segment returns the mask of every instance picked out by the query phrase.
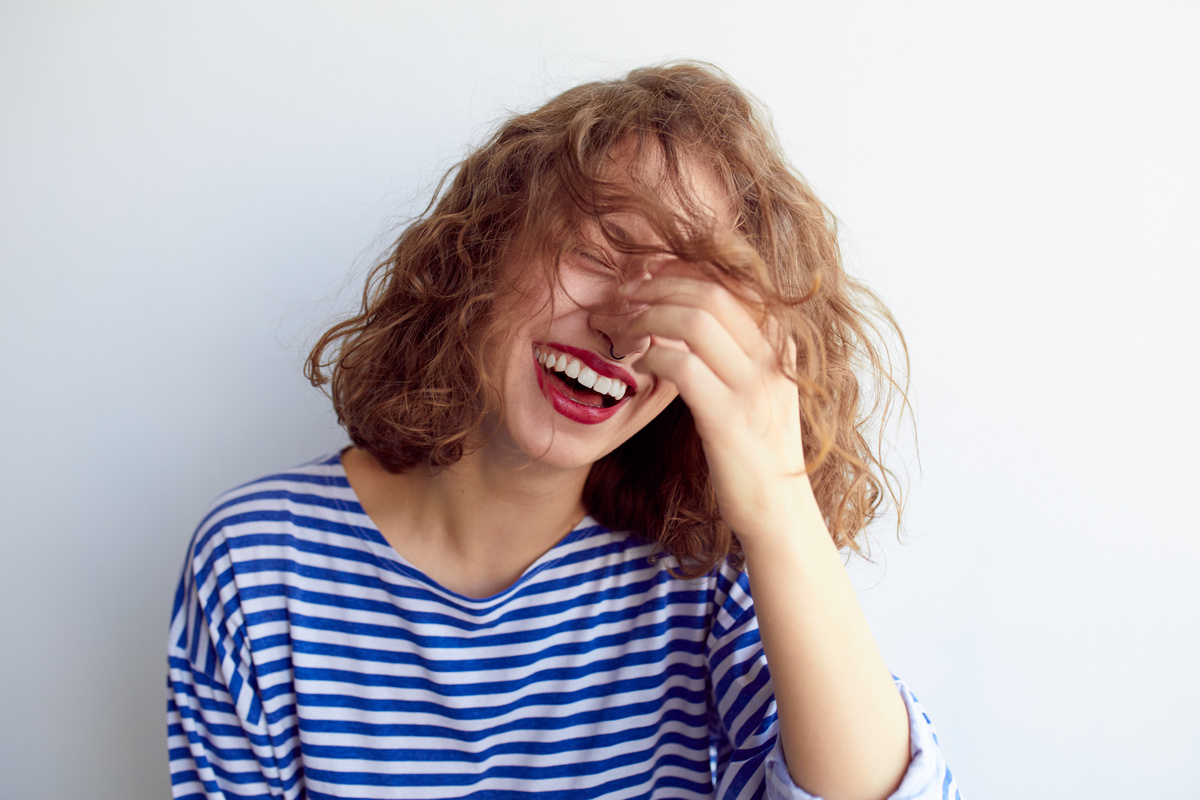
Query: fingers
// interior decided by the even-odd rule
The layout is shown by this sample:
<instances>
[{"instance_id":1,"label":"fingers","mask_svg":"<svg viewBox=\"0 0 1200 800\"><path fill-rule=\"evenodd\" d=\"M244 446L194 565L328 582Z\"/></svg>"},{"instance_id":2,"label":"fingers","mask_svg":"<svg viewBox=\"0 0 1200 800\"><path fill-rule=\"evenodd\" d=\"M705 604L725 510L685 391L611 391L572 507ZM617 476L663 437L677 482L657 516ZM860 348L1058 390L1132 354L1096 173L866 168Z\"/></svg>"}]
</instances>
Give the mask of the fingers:
<instances>
[{"instance_id":1,"label":"fingers","mask_svg":"<svg viewBox=\"0 0 1200 800\"><path fill-rule=\"evenodd\" d=\"M712 332L713 328L701 315L707 315L728 334L747 356L757 359L762 355L763 334L759 323L745 302L714 281L697 277L692 269L691 274L659 273L639 282L623 286L620 292L632 302L647 304L650 308L669 307L694 310L701 313L676 315L673 319L677 322L693 322L700 333ZM690 342L687 335L671 336ZM675 328L677 333L686 333L686 328L682 330ZM664 330L662 335L670 335Z\"/></svg>"},{"instance_id":2,"label":"fingers","mask_svg":"<svg viewBox=\"0 0 1200 800\"><path fill-rule=\"evenodd\" d=\"M737 460L743 452L761 452L764 442L775 448L798 440L799 411L797 386L789 370L783 369L777 344L782 333L779 324L769 319L761 326L749 306L719 284L694 277L654 275L625 296L646 307L630 325L629 334L650 337L651 344L634 366L674 384L692 413L710 459L723 453ZM794 344L784 351L794 359Z\"/></svg>"},{"instance_id":3,"label":"fingers","mask_svg":"<svg viewBox=\"0 0 1200 800\"><path fill-rule=\"evenodd\" d=\"M661 304L651 306L629 325L628 336L651 336L651 345L637 366L668 378L678 385L685 377L665 374L651 367L657 363L662 367L693 370L699 365L691 365L682 359L686 356L699 361L726 386L733 387L745 384L754 377L755 364L729 330L718 317L705 308L675 304ZM670 355L655 359L646 360L645 356L655 355L656 351L667 351ZM684 348L673 347L663 339L681 342Z\"/></svg>"},{"instance_id":4,"label":"fingers","mask_svg":"<svg viewBox=\"0 0 1200 800\"><path fill-rule=\"evenodd\" d=\"M715 374L704 361L691 352L655 343L637 361L637 369L650 372L674 384L700 426L717 424L724 410L730 409L733 396L730 386Z\"/></svg>"},{"instance_id":5,"label":"fingers","mask_svg":"<svg viewBox=\"0 0 1200 800\"><path fill-rule=\"evenodd\" d=\"M720 431L737 416L760 417L782 396L795 394L795 383L781 367L779 342L780 324L768 318L764 323L755 308L715 281L700 276L695 268L676 260L648 270L641 279L622 287L622 296L643 309L626 330L629 335L650 337L651 344L635 367L674 383L704 430Z\"/></svg>"}]
</instances>

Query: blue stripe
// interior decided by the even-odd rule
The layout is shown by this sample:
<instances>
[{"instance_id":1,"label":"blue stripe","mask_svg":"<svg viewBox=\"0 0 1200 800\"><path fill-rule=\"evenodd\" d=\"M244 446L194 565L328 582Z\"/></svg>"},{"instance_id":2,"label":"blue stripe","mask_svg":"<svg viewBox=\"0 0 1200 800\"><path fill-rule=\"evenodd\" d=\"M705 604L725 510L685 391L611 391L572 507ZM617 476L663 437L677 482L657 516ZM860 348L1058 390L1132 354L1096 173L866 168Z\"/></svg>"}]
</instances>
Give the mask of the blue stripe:
<instances>
[{"instance_id":1,"label":"blue stripe","mask_svg":"<svg viewBox=\"0 0 1200 800\"><path fill-rule=\"evenodd\" d=\"M541 705L562 706L591 699L605 700L643 691L646 702L632 705L627 713L620 715L621 706L598 705L602 714L610 720L646 712L671 697L680 696L698 704L705 703L706 695L702 687L693 688L668 682L669 689L661 689L665 679L688 668L672 665L661 674L617 680L604 685L586 687L567 692L529 692L512 701L492 705L454 706L404 698L385 699L296 691L298 705L314 708L354 708L378 713L397 712L404 714L428 714L461 721L489 719L502 716L528 707ZM582 715L556 717L552 725L556 726L560 723ZM485 696L480 696L480 702L496 702Z\"/></svg>"},{"instance_id":2,"label":"blue stripe","mask_svg":"<svg viewBox=\"0 0 1200 800\"><path fill-rule=\"evenodd\" d=\"M370 739L377 738L420 735L427 738L470 743L480 742L492 737L523 732L541 732L565 730L591 725L613 719L626 719L665 708L662 702L644 702L636 704L582 712L566 716L536 717L515 720L479 730L441 725L419 725L408 723L370 723L359 721L327 720L313 719L304 721L300 727L305 734L351 735L364 738L363 746L369 746ZM704 714L690 712L672 705L662 712L660 718L663 723L675 723L690 727L703 727ZM699 704L704 699L684 696L679 699ZM528 741L514 737L512 741Z\"/></svg>"},{"instance_id":3,"label":"blue stripe","mask_svg":"<svg viewBox=\"0 0 1200 800\"><path fill-rule=\"evenodd\" d=\"M237 788L222 797L354 798L379 787L411 788L433 797L486 799L603 797L625 792L709 798L717 781L725 788L722 800L762 796L764 758L775 745L776 719L746 575L726 565L695 581L677 580L651 561L655 549L639 538L586 523L573 530L508 588L487 599L466 598L440 586L401 558L365 516L334 453L312 464L247 483L216 501L197 529L172 606L167 707L172 782L181 798L218 793L218 782ZM489 789L494 781L517 781L520 791ZM948 800L954 784L946 771L942 797Z\"/></svg>"},{"instance_id":4,"label":"blue stripe","mask_svg":"<svg viewBox=\"0 0 1200 800\"><path fill-rule=\"evenodd\" d=\"M564 643L548 647L535 653L448 661L428 658L418 653L362 647L348 644L330 644L292 638L291 645L294 653L315 656L352 658L359 661L392 664L406 664L442 672L464 672L485 669L511 669L528 666L552 658L575 656L610 647L628 645L637 641L669 633L673 623L678 626L675 630L688 631L702 626L703 622L691 617L672 617L633 629L594 638L590 641ZM395 641L427 643L431 641L439 641L444 637L425 637L405 632L388 638ZM333 623L327 623L323 629L344 634L344 629ZM315 626L319 620L310 620Z\"/></svg>"},{"instance_id":5,"label":"blue stripe","mask_svg":"<svg viewBox=\"0 0 1200 800\"><path fill-rule=\"evenodd\" d=\"M494 745L477 752L436 748L377 748L365 743L359 746L310 745L305 751L307 757L388 762L407 761L422 763L479 763L503 755L546 755L598 749L651 740L657 745L683 745L692 749L699 748L702 739L707 740L706 731L701 737L687 735L681 732L669 731L657 737L653 735L662 729L661 723L628 729L620 734L594 735L554 742L511 741Z\"/></svg>"},{"instance_id":6,"label":"blue stripe","mask_svg":"<svg viewBox=\"0 0 1200 800\"><path fill-rule=\"evenodd\" d=\"M504 648L543 640L569 633L625 623L629 624L649 619L650 624L640 624L632 630L598 637L592 640L599 646L614 643L626 643L641 638L667 635L671 626L678 626L675 630L704 631L703 619L676 604L663 597L651 597L641 604L599 614L593 617L569 619L541 628L511 625L503 632L469 636L427 635L402 626L315 616L305 613L276 610L246 619L247 625L287 620L295 636L305 630L340 633L349 636L408 643L418 648L472 649L479 648ZM663 614L668 611L685 612L674 614L664 619ZM522 615L517 616L535 619L542 614ZM496 666L507 662L488 661ZM551 613L557 616L562 612L556 610ZM429 623L432 628L442 623ZM260 650L272 645L259 645Z\"/></svg>"},{"instance_id":7,"label":"blue stripe","mask_svg":"<svg viewBox=\"0 0 1200 800\"><path fill-rule=\"evenodd\" d=\"M239 591L239 602L276 598L346 610L363 611L395 618L406 623L437 624L474 632L570 611L582 604L595 605L645 594L663 583L660 575L630 583L602 583L599 576L584 575L582 581L554 581L536 593L557 594L591 584L600 584L597 590L573 595L571 599L517 608L497 615L489 609L463 609L469 617L442 612L418 611L399 604L324 591L307 590L295 585L276 583L249 586ZM308 568L285 559L258 559L239 564L237 573L244 578L253 573L287 574L324 583L339 583L384 590L395 599L422 601L424 605L442 604L431 594L395 591L371 578L322 569ZM681 586L658 601L677 605L692 604L703 607L705 592ZM247 625L254 625L280 618L281 608L246 614ZM644 569L630 563L623 572L634 572ZM522 600L535 593L521 594Z\"/></svg>"},{"instance_id":8,"label":"blue stripe","mask_svg":"<svg viewBox=\"0 0 1200 800\"><path fill-rule=\"evenodd\" d=\"M471 786L488 779L512 779L532 782L537 781L597 775L650 762L662 766L695 767L698 761L672 754L665 754L653 759L656 750L652 747L629 752L598 761L562 763L548 767L535 767L519 762L510 765L494 766L477 773L405 774L370 773L307 768L306 775L310 778L349 786L360 785L395 787L426 786L431 785L453 787ZM699 762L702 769L707 762Z\"/></svg>"},{"instance_id":9,"label":"blue stripe","mask_svg":"<svg viewBox=\"0 0 1200 800\"><path fill-rule=\"evenodd\" d=\"M295 680L299 682L325 682L430 692L444 697L460 697L499 694L519 691L526 686L543 683L577 681L590 675L643 665L649 666L663 664L671 653L692 653L698 648L688 647L686 642L672 642L659 649L627 653L614 657L567 667L555 667L541 670L508 680L485 681L467 684L450 684L423 677L326 668L295 667ZM688 669L687 677L696 680L705 680L708 672L693 661L685 665L678 665L679 669Z\"/></svg>"}]
</instances>

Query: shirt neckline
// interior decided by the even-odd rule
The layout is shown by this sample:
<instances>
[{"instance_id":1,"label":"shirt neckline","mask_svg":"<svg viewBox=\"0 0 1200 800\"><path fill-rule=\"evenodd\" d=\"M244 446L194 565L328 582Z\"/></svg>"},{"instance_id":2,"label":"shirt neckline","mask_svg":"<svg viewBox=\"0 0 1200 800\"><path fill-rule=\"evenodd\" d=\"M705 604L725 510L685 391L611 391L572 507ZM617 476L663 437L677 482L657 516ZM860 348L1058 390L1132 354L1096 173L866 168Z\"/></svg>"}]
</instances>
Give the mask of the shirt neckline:
<instances>
[{"instance_id":1,"label":"shirt neckline","mask_svg":"<svg viewBox=\"0 0 1200 800\"><path fill-rule=\"evenodd\" d=\"M514 595L536 575L565 555L559 552L574 542L596 533L597 529L608 530L587 513L575 526L525 569L513 583L490 596L478 598L468 596L447 588L410 562L386 540L376 524L364 510L361 501L349 480L341 460L342 449L321 460L332 468L332 472L326 476L327 482L342 489L342 494L334 497L340 510L357 518L350 526L367 546L383 568L418 582L428 589L464 604L475 605L493 605L504 601Z\"/></svg>"}]
</instances>

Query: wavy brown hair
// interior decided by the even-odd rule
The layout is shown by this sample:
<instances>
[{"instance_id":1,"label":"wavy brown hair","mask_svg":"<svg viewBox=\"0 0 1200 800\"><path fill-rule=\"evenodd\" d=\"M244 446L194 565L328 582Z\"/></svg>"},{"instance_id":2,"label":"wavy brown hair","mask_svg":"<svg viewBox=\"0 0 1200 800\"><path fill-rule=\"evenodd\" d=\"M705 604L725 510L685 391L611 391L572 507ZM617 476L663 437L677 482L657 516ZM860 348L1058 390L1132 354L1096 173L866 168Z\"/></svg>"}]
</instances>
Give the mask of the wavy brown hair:
<instances>
[{"instance_id":1,"label":"wavy brown hair","mask_svg":"<svg viewBox=\"0 0 1200 800\"><path fill-rule=\"evenodd\" d=\"M662 242L651 247L614 239L605 225L598 226L612 247L638 257L668 251L725 285L760 311L763 322L780 331L780 355L799 386L806 469L834 542L858 551L857 535L880 514L886 495L901 509L898 485L882 460L879 427L903 392L883 332L895 332L906 376L907 352L895 321L873 293L845 273L837 241L836 220L787 161L761 108L722 73L708 65L681 63L636 70L618 80L585 84L565 92L533 112L513 117L443 178L428 209L406 230L369 278L359 313L327 330L310 353L305 372L315 386L329 382L334 408L354 443L371 453L388 471L451 465L469 451L496 410L503 413L484 355L512 321L495 312L497 298L510 291L502 267L518 247L556 281L558 260L573 244L583 221L629 210L644 215ZM722 523L698 435L686 405L678 399L644 429L591 467L583 499L593 517L613 529L627 529L656 542L684 576L700 575L725 558L741 559L737 536ZM719 178L732 207L732 230L695 199L688 177L697 165ZM652 152L661 169L639 171L632 186L613 177L611 165L632 146L635 164Z\"/></svg>"}]
</instances>

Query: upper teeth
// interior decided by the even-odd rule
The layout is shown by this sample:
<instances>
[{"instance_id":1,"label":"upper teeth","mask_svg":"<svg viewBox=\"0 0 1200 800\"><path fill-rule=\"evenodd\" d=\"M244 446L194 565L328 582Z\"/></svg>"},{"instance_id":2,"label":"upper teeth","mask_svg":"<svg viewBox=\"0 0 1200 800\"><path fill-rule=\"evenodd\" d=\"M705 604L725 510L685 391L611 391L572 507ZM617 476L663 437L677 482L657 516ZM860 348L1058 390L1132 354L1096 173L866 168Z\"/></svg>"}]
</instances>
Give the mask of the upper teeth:
<instances>
[{"instance_id":1,"label":"upper teeth","mask_svg":"<svg viewBox=\"0 0 1200 800\"><path fill-rule=\"evenodd\" d=\"M618 401L624 396L628 388L627 384L619 379L599 375L580 361L565 354L535 348L534 353L539 363L548 370L563 373L574 379L580 384L600 394L608 394Z\"/></svg>"}]
</instances>

